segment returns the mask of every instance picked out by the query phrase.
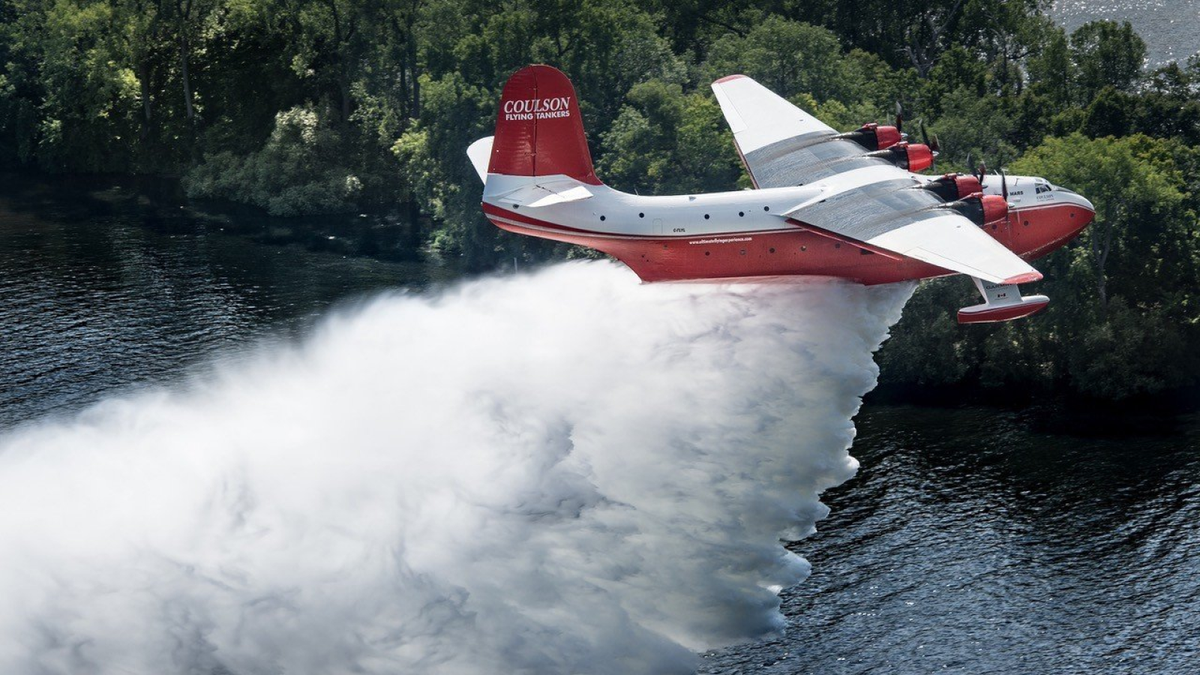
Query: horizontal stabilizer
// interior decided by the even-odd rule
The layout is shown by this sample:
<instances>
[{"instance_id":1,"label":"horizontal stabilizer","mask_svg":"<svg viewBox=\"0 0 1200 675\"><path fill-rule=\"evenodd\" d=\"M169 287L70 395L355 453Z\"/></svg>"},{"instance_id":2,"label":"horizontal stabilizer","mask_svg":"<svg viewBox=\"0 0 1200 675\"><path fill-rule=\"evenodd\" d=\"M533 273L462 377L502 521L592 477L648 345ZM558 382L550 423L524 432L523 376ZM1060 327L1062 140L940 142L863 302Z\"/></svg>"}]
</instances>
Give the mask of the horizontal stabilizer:
<instances>
[{"instance_id":1,"label":"horizontal stabilizer","mask_svg":"<svg viewBox=\"0 0 1200 675\"><path fill-rule=\"evenodd\" d=\"M520 206L534 208L588 199L594 195L583 182L571 178L563 177L557 177L551 180L525 185L514 190L497 195L496 201Z\"/></svg>"},{"instance_id":2,"label":"horizontal stabilizer","mask_svg":"<svg viewBox=\"0 0 1200 675\"><path fill-rule=\"evenodd\" d=\"M467 153L470 160L481 181L486 184L487 180L487 171L491 153L494 137L490 136L478 140L472 143L467 149Z\"/></svg>"}]
</instances>

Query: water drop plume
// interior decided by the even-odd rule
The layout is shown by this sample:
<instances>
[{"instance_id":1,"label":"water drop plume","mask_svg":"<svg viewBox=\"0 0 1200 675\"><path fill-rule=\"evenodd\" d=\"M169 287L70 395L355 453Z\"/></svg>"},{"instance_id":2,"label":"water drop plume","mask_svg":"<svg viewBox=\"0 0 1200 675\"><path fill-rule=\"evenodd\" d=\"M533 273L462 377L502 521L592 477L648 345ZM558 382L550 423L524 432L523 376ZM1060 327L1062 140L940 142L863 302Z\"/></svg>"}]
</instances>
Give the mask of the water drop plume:
<instances>
[{"instance_id":1,"label":"water drop plume","mask_svg":"<svg viewBox=\"0 0 1200 675\"><path fill-rule=\"evenodd\" d=\"M607 263L574 263L517 276L470 281L426 296L392 294L334 313L300 343L225 359L183 385L113 398L70 418L23 425L0 440L0 673L576 673L691 672L698 650L754 638L782 627L777 591L803 579L810 568L781 543L805 536L826 513L818 495L854 475L852 416L878 374L871 358L912 289L908 287L871 288L821 281L756 285L640 284L626 269Z\"/></svg>"}]
</instances>

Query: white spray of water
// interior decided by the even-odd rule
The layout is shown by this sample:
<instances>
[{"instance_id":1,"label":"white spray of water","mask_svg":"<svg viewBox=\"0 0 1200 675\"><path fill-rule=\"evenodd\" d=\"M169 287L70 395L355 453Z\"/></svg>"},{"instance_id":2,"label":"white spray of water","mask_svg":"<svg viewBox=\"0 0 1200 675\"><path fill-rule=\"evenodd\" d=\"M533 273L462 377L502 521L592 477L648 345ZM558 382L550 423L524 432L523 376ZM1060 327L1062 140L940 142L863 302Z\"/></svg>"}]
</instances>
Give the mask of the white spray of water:
<instances>
[{"instance_id":1,"label":"white spray of water","mask_svg":"<svg viewBox=\"0 0 1200 675\"><path fill-rule=\"evenodd\" d=\"M874 288L828 282L752 286L639 284L627 270L605 263L557 265L532 275L465 283L434 297L388 296L331 318L302 345L231 360L184 389L144 393L98 405L72 420L25 427L0 441L0 673L586 673L689 672L698 650L759 636L782 626L777 590L804 579L809 565L780 544L806 535L826 513L818 494L854 475L852 416L878 373L871 358L910 292L908 287Z\"/></svg>"}]
</instances>

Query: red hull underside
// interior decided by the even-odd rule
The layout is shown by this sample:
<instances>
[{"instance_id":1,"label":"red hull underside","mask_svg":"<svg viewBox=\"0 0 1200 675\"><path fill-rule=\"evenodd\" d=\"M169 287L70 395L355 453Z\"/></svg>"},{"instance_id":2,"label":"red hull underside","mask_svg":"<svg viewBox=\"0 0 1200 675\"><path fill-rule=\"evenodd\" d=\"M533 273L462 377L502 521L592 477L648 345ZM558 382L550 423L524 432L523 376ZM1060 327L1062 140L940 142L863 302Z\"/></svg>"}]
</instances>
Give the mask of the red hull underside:
<instances>
[{"instance_id":1,"label":"red hull underside","mask_svg":"<svg viewBox=\"0 0 1200 675\"><path fill-rule=\"evenodd\" d=\"M629 266L644 282L807 275L843 278L870 285L947 275L954 273L926 263L881 252L797 226L793 229L764 232L722 234L702 237L639 237L598 234L556 225L484 203L485 214L497 226L507 231L586 246L607 253ZM1091 220L1091 212L1066 205L1016 212L1005 222L989 227L989 233L1026 260L1040 257L1065 244Z\"/></svg>"}]
</instances>

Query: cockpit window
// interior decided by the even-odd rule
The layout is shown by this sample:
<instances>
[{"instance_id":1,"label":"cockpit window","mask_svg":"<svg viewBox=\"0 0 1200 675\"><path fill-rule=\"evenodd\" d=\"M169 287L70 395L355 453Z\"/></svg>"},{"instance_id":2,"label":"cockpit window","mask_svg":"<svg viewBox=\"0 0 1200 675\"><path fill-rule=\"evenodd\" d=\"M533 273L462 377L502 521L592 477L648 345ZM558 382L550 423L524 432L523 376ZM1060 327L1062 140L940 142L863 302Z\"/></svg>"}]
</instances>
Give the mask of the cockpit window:
<instances>
[{"instance_id":1,"label":"cockpit window","mask_svg":"<svg viewBox=\"0 0 1200 675\"><path fill-rule=\"evenodd\" d=\"M1041 194L1049 192L1052 190L1052 186L1046 181L1042 180L1035 181L1035 190L1036 194Z\"/></svg>"}]
</instances>

